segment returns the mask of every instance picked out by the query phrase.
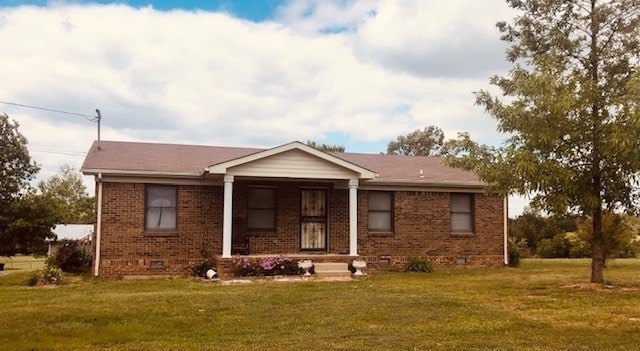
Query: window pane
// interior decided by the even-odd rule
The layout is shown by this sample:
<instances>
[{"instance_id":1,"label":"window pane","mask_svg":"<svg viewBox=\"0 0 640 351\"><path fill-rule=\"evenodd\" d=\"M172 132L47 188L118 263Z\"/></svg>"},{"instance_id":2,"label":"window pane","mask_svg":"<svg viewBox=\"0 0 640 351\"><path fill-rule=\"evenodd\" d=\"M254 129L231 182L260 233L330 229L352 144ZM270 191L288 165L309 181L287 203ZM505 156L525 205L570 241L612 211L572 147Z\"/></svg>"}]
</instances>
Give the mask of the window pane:
<instances>
[{"instance_id":1,"label":"window pane","mask_svg":"<svg viewBox=\"0 0 640 351\"><path fill-rule=\"evenodd\" d=\"M249 188L248 201L247 227L251 229L271 229L275 228L275 189L269 188Z\"/></svg>"},{"instance_id":2,"label":"window pane","mask_svg":"<svg viewBox=\"0 0 640 351\"><path fill-rule=\"evenodd\" d=\"M473 232L472 214L468 213L451 213L451 228L452 232L470 233Z\"/></svg>"},{"instance_id":3,"label":"window pane","mask_svg":"<svg viewBox=\"0 0 640 351\"><path fill-rule=\"evenodd\" d=\"M177 224L177 213L176 209L177 199L177 188L174 186L147 186L147 193L146 220L146 229L157 229L168 230L175 229Z\"/></svg>"},{"instance_id":4,"label":"window pane","mask_svg":"<svg viewBox=\"0 0 640 351\"><path fill-rule=\"evenodd\" d=\"M392 232L391 223L391 212L369 212L368 221L368 227L370 231L387 232Z\"/></svg>"},{"instance_id":5,"label":"window pane","mask_svg":"<svg viewBox=\"0 0 640 351\"><path fill-rule=\"evenodd\" d=\"M248 217L247 224L248 228L253 229L271 229L275 228L274 218L275 216L274 210L268 209L249 209L248 212Z\"/></svg>"},{"instance_id":6,"label":"window pane","mask_svg":"<svg viewBox=\"0 0 640 351\"><path fill-rule=\"evenodd\" d=\"M371 191L369 194L369 210L387 211L391 211L392 207L392 196L391 198L392 193L388 192L380 192Z\"/></svg>"},{"instance_id":7,"label":"window pane","mask_svg":"<svg viewBox=\"0 0 640 351\"><path fill-rule=\"evenodd\" d=\"M171 186L151 186L147 188L147 205L157 207L175 207L176 203L176 188Z\"/></svg>"},{"instance_id":8,"label":"window pane","mask_svg":"<svg viewBox=\"0 0 640 351\"><path fill-rule=\"evenodd\" d=\"M450 204L451 208L451 212L464 212L471 213L471 194L451 194L451 202Z\"/></svg>"},{"instance_id":9,"label":"window pane","mask_svg":"<svg viewBox=\"0 0 640 351\"><path fill-rule=\"evenodd\" d=\"M249 208L258 208L269 209L274 208L275 200L275 189L271 189L251 188L249 191Z\"/></svg>"},{"instance_id":10,"label":"window pane","mask_svg":"<svg viewBox=\"0 0 640 351\"><path fill-rule=\"evenodd\" d=\"M147 229L176 229L176 212L175 208L155 207L149 207L147 210L147 214L146 223Z\"/></svg>"}]
</instances>

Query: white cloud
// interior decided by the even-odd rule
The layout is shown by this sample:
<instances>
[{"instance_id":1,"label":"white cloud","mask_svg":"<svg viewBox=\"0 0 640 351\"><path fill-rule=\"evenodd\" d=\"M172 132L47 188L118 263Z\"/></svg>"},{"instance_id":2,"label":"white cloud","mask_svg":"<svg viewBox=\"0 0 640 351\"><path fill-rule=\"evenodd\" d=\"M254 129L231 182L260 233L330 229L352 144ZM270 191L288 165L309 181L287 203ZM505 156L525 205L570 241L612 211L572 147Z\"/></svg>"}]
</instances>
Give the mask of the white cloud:
<instances>
[{"instance_id":1,"label":"white cloud","mask_svg":"<svg viewBox=\"0 0 640 351\"><path fill-rule=\"evenodd\" d=\"M394 1L379 0L291 1L279 10L274 20L256 24L221 13L176 11L162 12L149 7L138 9L122 5L86 5L55 3L48 7L0 8L0 40L3 44L0 71L4 83L0 88L0 100L36 105L93 115L96 107L103 113L103 139L193 143L268 147L295 140L320 139L333 135L344 135L351 143L384 144L398 136L429 124L441 127L451 138L459 131L469 131L479 142L498 142L494 121L473 105L472 91L487 87L489 76L503 69L503 51L494 22L509 17L505 3L489 0L447 2L416 0ZM67 118L54 114L12 109L0 105L0 112L5 111L23 123L22 132L29 137L31 144L43 148L86 151L95 137L95 126L81 118ZM44 167L43 174L54 174L64 158L45 153L36 155ZM375 153L385 149L371 149Z\"/></svg>"},{"instance_id":2,"label":"white cloud","mask_svg":"<svg viewBox=\"0 0 640 351\"><path fill-rule=\"evenodd\" d=\"M483 79L499 70L504 69L504 45L498 40L499 36L495 24L499 20L512 18L512 11L502 2L490 0L422 1L418 0L404 1L384 1L377 10L377 14L360 27L354 45L359 56L375 61L384 66L417 75L428 77L479 77Z\"/></svg>"}]
</instances>

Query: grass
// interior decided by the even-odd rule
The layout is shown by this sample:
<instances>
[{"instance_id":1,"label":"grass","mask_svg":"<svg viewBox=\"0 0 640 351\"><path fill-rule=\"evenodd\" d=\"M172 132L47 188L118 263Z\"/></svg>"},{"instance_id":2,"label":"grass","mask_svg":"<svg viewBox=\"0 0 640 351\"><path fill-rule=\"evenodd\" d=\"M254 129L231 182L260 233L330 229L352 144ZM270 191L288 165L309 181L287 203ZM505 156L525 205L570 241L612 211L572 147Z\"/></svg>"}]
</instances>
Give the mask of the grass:
<instances>
[{"instance_id":1,"label":"grass","mask_svg":"<svg viewBox=\"0 0 640 351\"><path fill-rule=\"evenodd\" d=\"M522 267L515 269L440 270L430 274L404 273L375 274L353 282L314 282L250 284L229 286L189 279L130 281L70 277L67 284L55 287L28 287L20 285L29 274L17 272L0 278L0 350L331 350L636 350L640 344L640 260L615 260L610 263L604 275L612 287L589 285L589 260L523 260Z\"/></svg>"},{"instance_id":2,"label":"grass","mask_svg":"<svg viewBox=\"0 0 640 351\"><path fill-rule=\"evenodd\" d=\"M36 258L32 256L17 255L10 257L0 257L0 262L5 264L4 270L35 270L43 268L45 261L46 257L40 257Z\"/></svg>"}]
</instances>

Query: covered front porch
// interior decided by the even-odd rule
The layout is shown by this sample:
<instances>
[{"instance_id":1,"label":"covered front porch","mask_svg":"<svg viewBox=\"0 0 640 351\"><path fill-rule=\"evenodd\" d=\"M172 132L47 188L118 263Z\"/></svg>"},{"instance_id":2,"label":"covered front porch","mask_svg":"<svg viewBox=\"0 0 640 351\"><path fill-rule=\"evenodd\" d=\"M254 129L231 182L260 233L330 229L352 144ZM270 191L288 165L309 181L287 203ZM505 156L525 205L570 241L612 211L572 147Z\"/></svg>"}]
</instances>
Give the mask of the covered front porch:
<instances>
[{"instance_id":1,"label":"covered front porch","mask_svg":"<svg viewBox=\"0 0 640 351\"><path fill-rule=\"evenodd\" d=\"M373 172L301 143L295 142L230 161L210 166L205 169L205 177L218 178L223 182L223 225L221 258L228 259L235 255L259 255L289 253L293 255L317 254L353 257L358 255L358 188L360 181L375 178Z\"/></svg>"}]
</instances>

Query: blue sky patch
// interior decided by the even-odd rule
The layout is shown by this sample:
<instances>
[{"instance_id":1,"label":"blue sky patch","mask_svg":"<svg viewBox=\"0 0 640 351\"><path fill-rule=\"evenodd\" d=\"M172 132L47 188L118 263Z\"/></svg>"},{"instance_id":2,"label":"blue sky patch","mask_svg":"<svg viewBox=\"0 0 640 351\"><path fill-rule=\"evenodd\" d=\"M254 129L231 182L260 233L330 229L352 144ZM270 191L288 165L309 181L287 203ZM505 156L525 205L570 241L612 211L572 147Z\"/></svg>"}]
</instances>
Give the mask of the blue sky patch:
<instances>
[{"instance_id":1,"label":"blue sky patch","mask_svg":"<svg viewBox=\"0 0 640 351\"><path fill-rule=\"evenodd\" d=\"M199 10L229 13L235 17L257 22L261 22L273 18L278 7L286 2L283 0L245 0L241 1L221 0L131 0L116 1L96 0L89 1L84 0L70 0L63 3L82 4L124 4L138 8L150 6L157 10L168 11L178 9L192 11ZM44 7L50 4L55 4L55 1L45 0L3 0L0 7L13 7L25 5L32 5Z\"/></svg>"}]
</instances>

